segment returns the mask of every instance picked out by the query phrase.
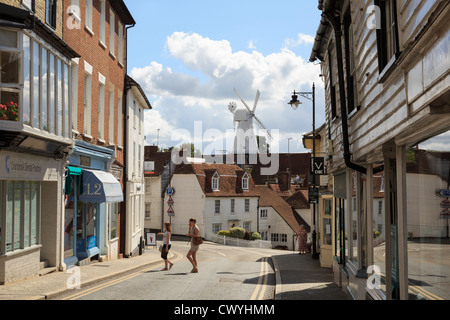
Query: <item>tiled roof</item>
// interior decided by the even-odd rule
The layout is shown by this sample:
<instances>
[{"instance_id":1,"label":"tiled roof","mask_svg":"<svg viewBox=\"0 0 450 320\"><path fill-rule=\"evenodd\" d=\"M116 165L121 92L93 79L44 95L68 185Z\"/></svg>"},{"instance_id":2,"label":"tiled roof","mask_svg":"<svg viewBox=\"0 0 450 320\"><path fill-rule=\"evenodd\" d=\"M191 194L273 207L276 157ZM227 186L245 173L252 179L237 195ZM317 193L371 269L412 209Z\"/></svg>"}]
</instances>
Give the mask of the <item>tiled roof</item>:
<instances>
[{"instance_id":1,"label":"tiled roof","mask_svg":"<svg viewBox=\"0 0 450 320\"><path fill-rule=\"evenodd\" d=\"M306 190L302 190L295 192L293 195L286 199L286 202L295 209L309 209L310 207L309 201L308 198L308 191ZM306 197L305 195L306 192Z\"/></svg>"},{"instance_id":2,"label":"tiled roof","mask_svg":"<svg viewBox=\"0 0 450 320\"><path fill-rule=\"evenodd\" d=\"M161 174L164 170L164 166L171 158L171 152L152 152L151 153L149 145L145 147L144 161L153 161L154 163L154 172L152 173L145 173L144 176L147 177L151 177L160 176Z\"/></svg>"},{"instance_id":3,"label":"tiled roof","mask_svg":"<svg viewBox=\"0 0 450 320\"><path fill-rule=\"evenodd\" d=\"M273 190L267 187L268 186L257 185L256 188L260 196L259 203L260 207L272 207L284 220L291 228L294 232L298 232L300 225L304 225L307 232L310 232L310 227L292 207L281 197Z\"/></svg>"},{"instance_id":4,"label":"tiled roof","mask_svg":"<svg viewBox=\"0 0 450 320\"><path fill-rule=\"evenodd\" d=\"M207 197L258 197L259 195L256 191L254 182L249 174L249 190L242 190L242 178L246 172L238 166L233 164L210 164L204 163L202 164L186 164L177 166L174 174L195 174L200 186ZM216 172L220 175L219 184L219 191L212 191L212 177Z\"/></svg>"}]
</instances>

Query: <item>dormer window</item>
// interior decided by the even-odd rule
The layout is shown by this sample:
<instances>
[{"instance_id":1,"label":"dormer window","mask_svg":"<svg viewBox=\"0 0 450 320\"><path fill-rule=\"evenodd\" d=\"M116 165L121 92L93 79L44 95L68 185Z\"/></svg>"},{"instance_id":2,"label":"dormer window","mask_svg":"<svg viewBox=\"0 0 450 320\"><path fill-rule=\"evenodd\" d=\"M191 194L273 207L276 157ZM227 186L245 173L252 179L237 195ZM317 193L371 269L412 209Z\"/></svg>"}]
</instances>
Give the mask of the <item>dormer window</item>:
<instances>
[{"instance_id":1,"label":"dormer window","mask_svg":"<svg viewBox=\"0 0 450 320\"><path fill-rule=\"evenodd\" d=\"M213 176L212 179L212 190L215 191L219 191L219 181L220 177L217 171Z\"/></svg>"},{"instance_id":2,"label":"dormer window","mask_svg":"<svg viewBox=\"0 0 450 320\"><path fill-rule=\"evenodd\" d=\"M243 177L242 178L242 189L244 190L248 190L249 188L249 179L250 177L248 173L245 173Z\"/></svg>"}]
</instances>

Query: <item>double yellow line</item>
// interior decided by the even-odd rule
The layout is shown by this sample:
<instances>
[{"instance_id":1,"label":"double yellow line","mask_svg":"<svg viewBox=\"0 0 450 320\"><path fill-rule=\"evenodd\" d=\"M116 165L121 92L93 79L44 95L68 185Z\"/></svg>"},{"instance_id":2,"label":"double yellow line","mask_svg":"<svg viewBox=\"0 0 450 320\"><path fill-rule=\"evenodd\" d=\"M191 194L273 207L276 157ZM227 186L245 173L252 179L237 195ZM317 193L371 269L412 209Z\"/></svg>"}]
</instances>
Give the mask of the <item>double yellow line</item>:
<instances>
[{"instance_id":1,"label":"double yellow line","mask_svg":"<svg viewBox=\"0 0 450 320\"><path fill-rule=\"evenodd\" d=\"M257 285L250 299L251 300L263 300L265 292L267 288L268 277L269 273L269 264L267 260L267 257L264 257L261 263L260 275L258 281Z\"/></svg>"},{"instance_id":2,"label":"double yellow line","mask_svg":"<svg viewBox=\"0 0 450 320\"><path fill-rule=\"evenodd\" d=\"M82 291L73 295L66 297L60 300L75 300L81 298L85 296L101 290L108 287L122 282L133 278L144 273L154 269L164 264L163 262L157 264L125 276L119 278L93 287ZM175 259L170 261L175 262L180 261L183 257L183 255L178 253L172 252L178 255Z\"/></svg>"},{"instance_id":3,"label":"double yellow line","mask_svg":"<svg viewBox=\"0 0 450 320\"><path fill-rule=\"evenodd\" d=\"M421 294L422 295L426 298L430 300L444 300L444 299L436 295L431 293L419 286L412 285L410 281L409 284L409 288L414 292L417 294Z\"/></svg>"}]
</instances>

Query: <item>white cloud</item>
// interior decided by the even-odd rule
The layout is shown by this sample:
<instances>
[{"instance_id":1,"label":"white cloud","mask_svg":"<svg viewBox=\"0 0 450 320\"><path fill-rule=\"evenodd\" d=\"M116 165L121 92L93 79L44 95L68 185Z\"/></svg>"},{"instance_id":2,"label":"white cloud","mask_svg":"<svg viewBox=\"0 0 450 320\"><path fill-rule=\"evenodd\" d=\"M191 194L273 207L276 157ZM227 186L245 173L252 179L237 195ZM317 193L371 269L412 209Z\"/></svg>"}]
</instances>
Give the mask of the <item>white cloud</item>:
<instances>
[{"instance_id":1,"label":"white cloud","mask_svg":"<svg viewBox=\"0 0 450 320\"><path fill-rule=\"evenodd\" d=\"M286 39L284 45L288 48L292 48L297 47L303 45L309 45L313 44L315 39L314 38L313 36L304 34L303 33L299 33L297 37L297 39Z\"/></svg>"},{"instance_id":2,"label":"white cloud","mask_svg":"<svg viewBox=\"0 0 450 320\"><path fill-rule=\"evenodd\" d=\"M192 70L191 74L173 71L170 67L154 62L144 68L135 68L129 73L143 88L150 99L154 109L146 113L146 136L150 144L156 143L157 129L160 128L160 142L171 146L170 136L173 131L180 128L192 131L194 122L202 120L205 130L214 128L224 132L228 129L233 129L233 117L228 110L228 102L235 101L240 109L244 107L234 93L232 88L236 88L249 105L253 106L256 90L261 90L261 95L256 114L268 129L279 129L283 137L283 131L290 132L308 131L311 125L311 107L305 107L302 112L293 112L287 104L293 90L302 91L310 90L312 83L315 82L319 93L323 88L323 82L319 79L320 67L311 63L300 57L286 47L279 51L266 56L257 51L250 53L241 51L233 52L231 45L227 40L213 40L194 33L175 32L167 38L166 47L171 56L180 60L188 69ZM291 141L291 152L296 152L293 148L296 144ZM205 78L199 79L200 72ZM311 41L306 37L304 41ZM282 147L284 142L280 141Z\"/></svg>"}]
</instances>

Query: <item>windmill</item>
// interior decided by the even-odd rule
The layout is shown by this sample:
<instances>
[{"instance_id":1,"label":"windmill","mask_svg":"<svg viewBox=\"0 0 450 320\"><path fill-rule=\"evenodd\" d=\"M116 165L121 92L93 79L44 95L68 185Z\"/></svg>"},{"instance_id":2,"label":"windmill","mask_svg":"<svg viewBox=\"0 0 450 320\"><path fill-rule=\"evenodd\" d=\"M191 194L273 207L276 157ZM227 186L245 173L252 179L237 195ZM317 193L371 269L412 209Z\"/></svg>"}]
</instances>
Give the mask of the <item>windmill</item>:
<instances>
[{"instance_id":1,"label":"windmill","mask_svg":"<svg viewBox=\"0 0 450 320\"><path fill-rule=\"evenodd\" d=\"M237 106L235 102L231 102L228 107L230 112L234 114L234 122L237 123L234 145L234 154L258 154L259 152L258 146L254 132L253 125L253 120L255 120L259 127L267 132L269 139L273 139L270 134L260 120L256 117L255 112L259 99L260 95L260 91L258 90L254 104L252 110L239 94L234 88L234 91L247 109L237 109ZM265 146L265 141L260 144Z\"/></svg>"}]
</instances>

